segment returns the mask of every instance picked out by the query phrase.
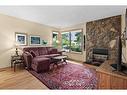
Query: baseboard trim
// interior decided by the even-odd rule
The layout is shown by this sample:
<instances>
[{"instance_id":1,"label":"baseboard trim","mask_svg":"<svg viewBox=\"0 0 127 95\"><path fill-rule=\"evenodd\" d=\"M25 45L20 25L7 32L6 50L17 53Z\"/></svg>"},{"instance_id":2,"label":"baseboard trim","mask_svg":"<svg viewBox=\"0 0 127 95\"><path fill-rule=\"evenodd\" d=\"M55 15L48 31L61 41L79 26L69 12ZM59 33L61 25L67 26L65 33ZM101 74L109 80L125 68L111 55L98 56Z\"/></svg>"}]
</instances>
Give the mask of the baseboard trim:
<instances>
[{"instance_id":1,"label":"baseboard trim","mask_svg":"<svg viewBox=\"0 0 127 95\"><path fill-rule=\"evenodd\" d=\"M4 71L9 68L12 68L10 66L8 67L0 68L0 72Z\"/></svg>"}]
</instances>

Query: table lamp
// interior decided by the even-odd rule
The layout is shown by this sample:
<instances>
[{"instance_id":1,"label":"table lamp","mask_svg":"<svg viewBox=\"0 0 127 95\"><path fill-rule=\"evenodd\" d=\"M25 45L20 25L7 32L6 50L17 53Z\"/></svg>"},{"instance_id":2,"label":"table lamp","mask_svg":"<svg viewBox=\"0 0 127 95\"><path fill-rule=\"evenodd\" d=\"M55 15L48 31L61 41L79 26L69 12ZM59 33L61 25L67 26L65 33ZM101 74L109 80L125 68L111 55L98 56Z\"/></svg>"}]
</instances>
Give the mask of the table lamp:
<instances>
[{"instance_id":1,"label":"table lamp","mask_svg":"<svg viewBox=\"0 0 127 95\"><path fill-rule=\"evenodd\" d=\"M19 45L16 41L15 46L15 52L16 56L20 55L18 53L18 47Z\"/></svg>"}]
</instances>

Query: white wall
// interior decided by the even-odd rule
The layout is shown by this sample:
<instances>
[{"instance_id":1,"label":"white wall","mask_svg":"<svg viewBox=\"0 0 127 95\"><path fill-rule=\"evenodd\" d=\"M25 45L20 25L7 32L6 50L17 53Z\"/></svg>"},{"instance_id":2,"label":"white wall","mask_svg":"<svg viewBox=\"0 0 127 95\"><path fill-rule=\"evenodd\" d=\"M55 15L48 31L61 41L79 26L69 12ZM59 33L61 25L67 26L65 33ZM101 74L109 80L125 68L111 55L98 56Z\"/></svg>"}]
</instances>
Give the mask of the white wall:
<instances>
[{"instance_id":1,"label":"white wall","mask_svg":"<svg viewBox=\"0 0 127 95\"><path fill-rule=\"evenodd\" d=\"M13 55L15 53L14 48L15 36L15 32L27 33L29 35L40 35L42 39L47 40L50 45L52 44L52 31L58 31L58 29L44 25L32 22L26 21L27 20L18 19L14 17L4 15L0 14L0 68L6 67L10 66L11 55Z\"/></svg>"}]
</instances>

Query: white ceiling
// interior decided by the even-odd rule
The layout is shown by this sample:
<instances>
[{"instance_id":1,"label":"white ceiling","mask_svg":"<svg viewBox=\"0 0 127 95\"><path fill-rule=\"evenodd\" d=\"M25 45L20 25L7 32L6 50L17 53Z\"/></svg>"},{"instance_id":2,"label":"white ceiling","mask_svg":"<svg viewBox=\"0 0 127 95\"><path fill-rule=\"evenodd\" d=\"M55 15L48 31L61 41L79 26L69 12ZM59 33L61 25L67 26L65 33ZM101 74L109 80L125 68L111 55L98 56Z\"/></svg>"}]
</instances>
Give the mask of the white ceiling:
<instances>
[{"instance_id":1,"label":"white ceiling","mask_svg":"<svg viewBox=\"0 0 127 95\"><path fill-rule=\"evenodd\" d=\"M122 14L124 13L127 6L0 6L0 13L1 13L12 16L23 19L36 22L38 23L47 25L60 28L61 26L61 28L77 24L93 20L100 19L105 17L117 15Z\"/></svg>"}]
</instances>

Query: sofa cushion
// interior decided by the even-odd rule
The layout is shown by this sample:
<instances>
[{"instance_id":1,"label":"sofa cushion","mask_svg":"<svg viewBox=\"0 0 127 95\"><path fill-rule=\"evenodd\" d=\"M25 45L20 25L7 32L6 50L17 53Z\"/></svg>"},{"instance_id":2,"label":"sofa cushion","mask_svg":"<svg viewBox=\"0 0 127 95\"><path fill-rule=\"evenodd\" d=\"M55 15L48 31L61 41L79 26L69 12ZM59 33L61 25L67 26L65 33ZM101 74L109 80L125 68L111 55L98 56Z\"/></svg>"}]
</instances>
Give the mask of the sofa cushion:
<instances>
[{"instance_id":1,"label":"sofa cushion","mask_svg":"<svg viewBox=\"0 0 127 95\"><path fill-rule=\"evenodd\" d=\"M46 58L45 55L41 55L39 56L35 56L38 58Z\"/></svg>"},{"instance_id":2,"label":"sofa cushion","mask_svg":"<svg viewBox=\"0 0 127 95\"><path fill-rule=\"evenodd\" d=\"M33 57L33 62L31 63L36 64L41 63L39 64L44 63L46 64L45 61L47 60L51 60L49 58L41 57L35 57L34 59Z\"/></svg>"},{"instance_id":3,"label":"sofa cushion","mask_svg":"<svg viewBox=\"0 0 127 95\"><path fill-rule=\"evenodd\" d=\"M50 49L51 51L52 47L46 47L48 54L50 54Z\"/></svg>"},{"instance_id":4,"label":"sofa cushion","mask_svg":"<svg viewBox=\"0 0 127 95\"><path fill-rule=\"evenodd\" d=\"M48 54L47 48L45 47L40 47L38 48L39 54L40 55L44 55Z\"/></svg>"},{"instance_id":5,"label":"sofa cushion","mask_svg":"<svg viewBox=\"0 0 127 95\"><path fill-rule=\"evenodd\" d=\"M61 55L59 54L50 54L48 55L43 55L46 57L50 58L55 57Z\"/></svg>"},{"instance_id":6,"label":"sofa cushion","mask_svg":"<svg viewBox=\"0 0 127 95\"><path fill-rule=\"evenodd\" d=\"M33 58L33 60L32 69L39 73L40 72L44 71L48 71L49 69L50 63L50 59L48 58L40 58L42 57L38 58L40 57L37 57Z\"/></svg>"},{"instance_id":7,"label":"sofa cushion","mask_svg":"<svg viewBox=\"0 0 127 95\"><path fill-rule=\"evenodd\" d=\"M57 49L53 48L50 48L48 54L57 54L58 53Z\"/></svg>"}]
</instances>

